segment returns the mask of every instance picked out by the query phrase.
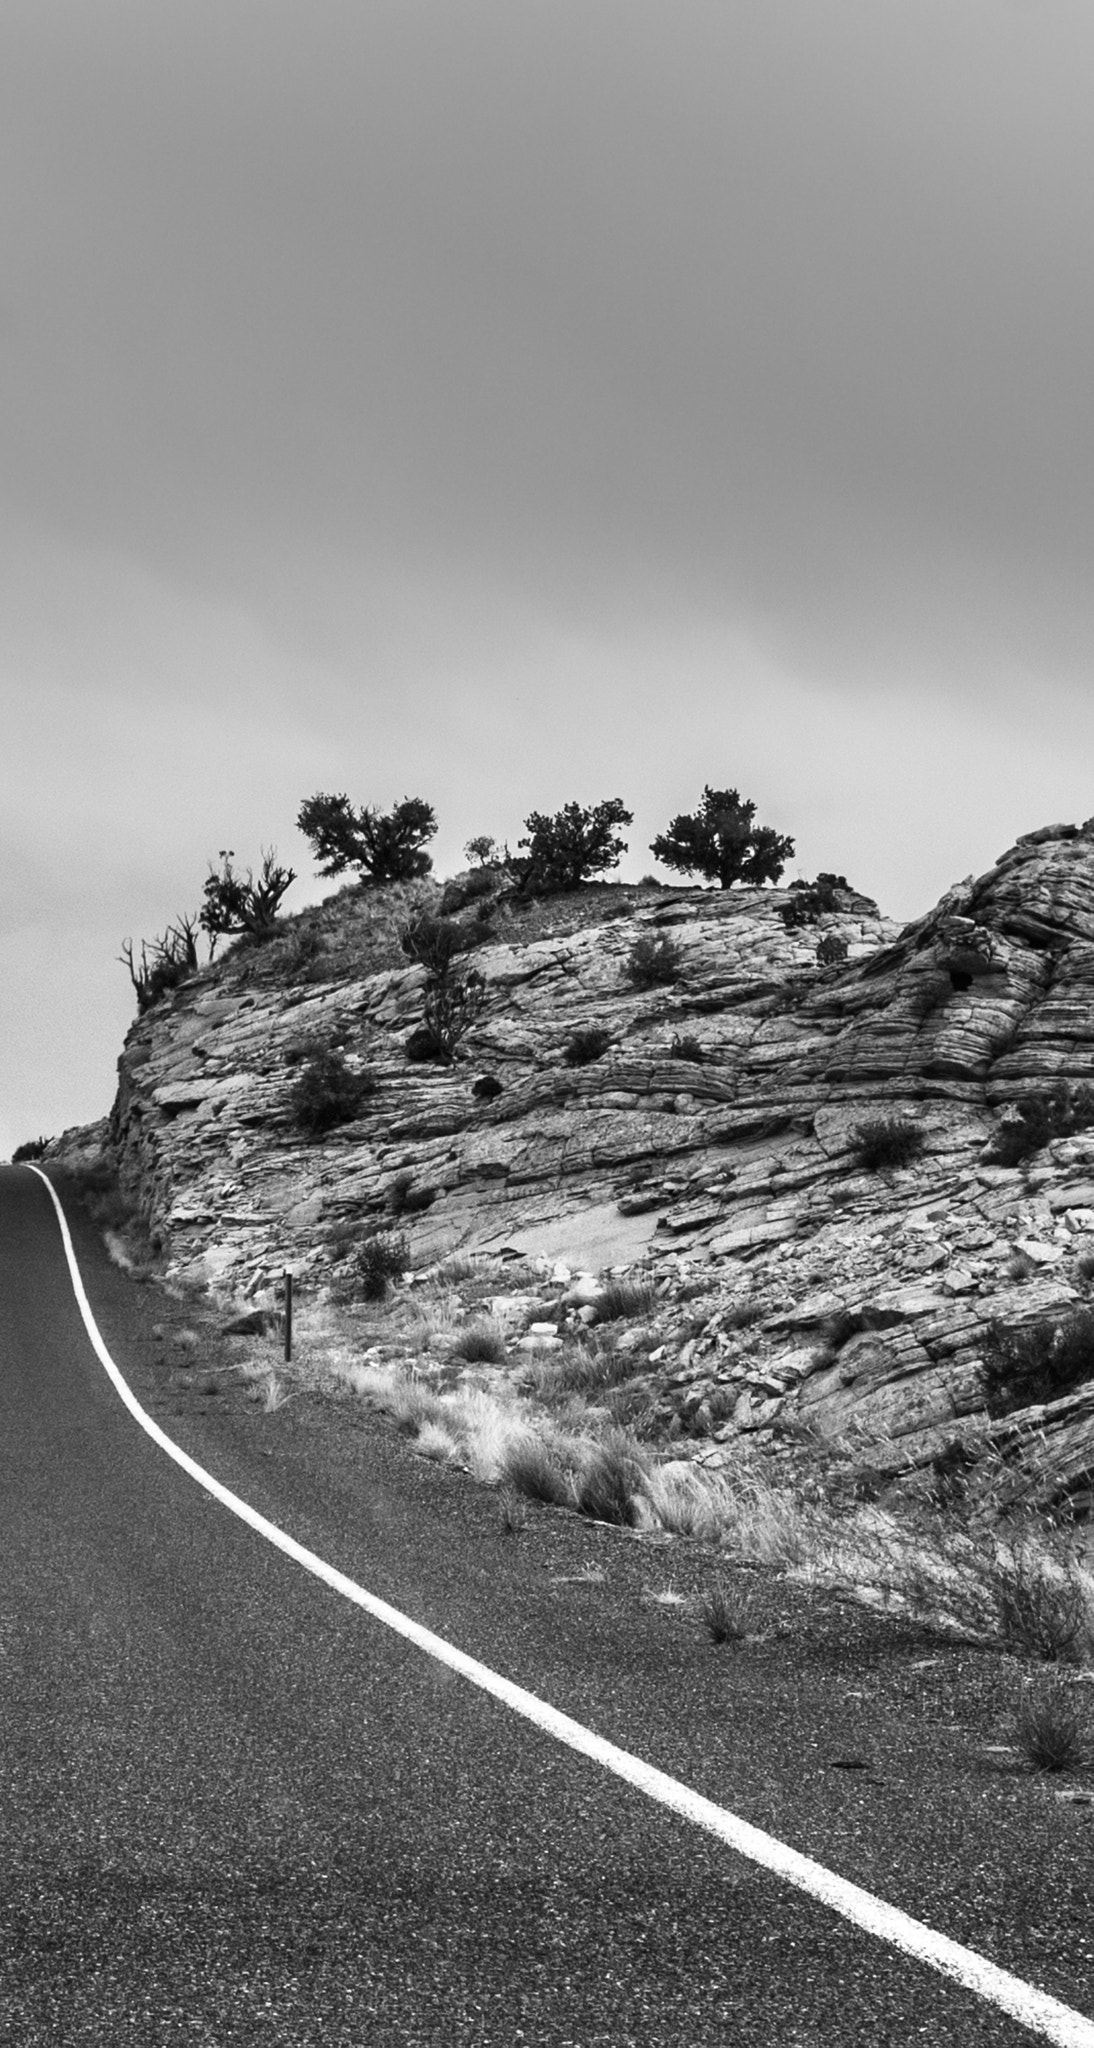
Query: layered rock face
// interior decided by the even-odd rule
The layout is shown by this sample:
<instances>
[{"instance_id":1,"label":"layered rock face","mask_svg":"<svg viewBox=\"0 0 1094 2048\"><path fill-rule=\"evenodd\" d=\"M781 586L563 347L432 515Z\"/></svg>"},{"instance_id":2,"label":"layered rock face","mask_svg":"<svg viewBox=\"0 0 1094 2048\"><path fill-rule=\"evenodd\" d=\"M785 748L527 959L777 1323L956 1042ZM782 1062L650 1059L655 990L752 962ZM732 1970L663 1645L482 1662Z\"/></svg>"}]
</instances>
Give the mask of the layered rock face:
<instances>
[{"instance_id":1,"label":"layered rock face","mask_svg":"<svg viewBox=\"0 0 1094 2048\"><path fill-rule=\"evenodd\" d=\"M1094 1271L1094 1132L1073 1116L1016 1167L991 1159L1022 1101L1061 1083L1094 1083L1094 824L1035 832L903 930L848 890L813 925L786 927L786 890L599 890L606 916L522 944L517 923L473 955L487 996L451 1066L410 1064L403 1047L423 1014L424 970L391 966L321 981L342 898L295 922L321 930L305 982L292 985L239 953L192 980L133 1025L123 1055L112 1127L124 1174L173 1270L258 1298L288 1264L306 1285L335 1278L361 1236L389 1220L397 1177L430 1205L402 1219L417 1266L455 1250L536 1255L586 1269L645 1262L659 1283L659 1312L637 1346L660 1390L666 1424L706 1459L726 1456L742 1433L763 1441L798 1427L854 1443L877 1473L910 1473L976 1433L984 1411L984 1331L1072 1313L1086 1298L1085 1263ZM1094 1471L1094 1383L990 1426L1009 1463L1015 1498L1087 1500ZM290 1109L300 1045L332 1042L377 1082L360 1118L315 1141L302 1136ZM907 1165L863 1165L862 1126L881 1118L914 1123L923 1147ZM627 966L637 939L667 936L678 953L676 980L636 988ZM599 1029L610 1041L588 1064L568 1064L576 1033Z\"/></svg>"}]
</instances>

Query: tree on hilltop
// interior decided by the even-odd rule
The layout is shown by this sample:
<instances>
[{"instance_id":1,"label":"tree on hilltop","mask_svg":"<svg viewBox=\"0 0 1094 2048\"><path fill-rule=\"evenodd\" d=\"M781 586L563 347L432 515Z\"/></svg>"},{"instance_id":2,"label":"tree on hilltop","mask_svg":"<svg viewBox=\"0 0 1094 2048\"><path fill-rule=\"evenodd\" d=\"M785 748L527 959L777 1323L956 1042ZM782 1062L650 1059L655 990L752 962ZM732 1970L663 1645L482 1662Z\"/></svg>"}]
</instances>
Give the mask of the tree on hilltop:
<instances>
[{"instance_id":1,"label":"tree on hilltop","mask_svg":"<svg viewBox=\"0 0 1094 2048\"><path fill-rule=\"evenodd\" d=\"M755 822L756 802L741 798L737 790L716 790L707 785L696 813L677 815L666 830L651 843L650 851L666 866L684 874L696 874L727 889L739 881L749 884L778 883L787 860L794 855L795 841Z\"/></svg>"},{"instance_id":2,"label":"tree on hilltop","mask_svg":"<svg viewBox=\"0 0 1094 2048\"><path fill-rule=\"evenodd\" d=\"M522 894L536 894L577 889L585 881L616 866L627 847L615 828L632 825L634 815L615 797L587 809L572 801L555 814L532 813L525 819L525 834L517 843L528 852L524 855L510 856L507 864Z\"/></svg>"},{"instance_id":3,"label":"tree on hilltop","mask_svg":"<svg viewBox=\"0 0 1094 2048\"><path fill-rule=\"evenodd\" d=\"M423 800L406 798L387 814L372 805L354 809L346 794L316 794L303 802L297 820L298 827L311 844L322 875L335 876L355 867L372 884L418 879L430 872L432 862L424 844L436 834L437 824L433 808Z\"/></svg>"},{"instance_id":4,"label":"tree on hilltop","mask_svg":"<svg viewBox=\"0 0 1094 2048\"><path fill-rule=\"evenodd\" d=\"M263 861L257 879L249 868L244 876L233 867L234 850L220 850L221 871L211 870L203 886L204 901L199 916L200 925L213 941L219 935L244 935L259 942L269 937L274 929L280 904L296 876L292 869L281 867L276 861L276 849L263 850Z\"/></svg>"}]
</instances>

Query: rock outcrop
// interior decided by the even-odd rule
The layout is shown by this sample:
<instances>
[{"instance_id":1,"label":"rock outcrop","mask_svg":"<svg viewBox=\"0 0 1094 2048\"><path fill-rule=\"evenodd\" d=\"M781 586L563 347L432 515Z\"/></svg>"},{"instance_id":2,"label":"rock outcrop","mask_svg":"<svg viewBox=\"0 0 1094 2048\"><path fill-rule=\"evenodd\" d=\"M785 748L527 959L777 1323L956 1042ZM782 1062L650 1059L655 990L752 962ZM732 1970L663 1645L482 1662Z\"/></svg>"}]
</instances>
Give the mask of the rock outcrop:
<instances>
[{"instance_id":1,"label":"rock outcrop","mask_svg":"<svg viewBox=\"0 0 1094 2048\"><path fill-rule=\"evenodd\" d=\"M956 886L928 916L900 929L848 890L812 924L785 923L791 891L601 888L558 904L553 930L525 939L519 911L473 956L487 999L449 1067L408 1062L404 1041L423 1016L424 968L340 957L338 932L362 911L360 890L305 914L263 955L238 952L185 984L135 1023L123 1051L112 1129L124 1176L172 1270L259 1301L288 1264L306 1285L335 1282L362 1234L390 1222L396 1181L422 1205L402 1217L418 1266L458 1249L559 1259L582 1270L643 1261L659 1285L659 1307L636 1347L656 1385L666 1428L714 1460L743 1432L764 1441L798 1429L855 1445L880 1482L930 1467L960 1439L1001 1448L1015 1499L1088 1503L1094 1480L1094 1377L1046 1406L986 1421L983 1362L987 1326L1066 1316L1082 1306L1094 1260L1094 1133L1081 1113L1056 1115L1018 1165L1005 1134L1037 1096L1094 1082L1094 822L1027 834L984 875ZM308 1140L290 1112L295 1056L321 1040L376 1082L356 1121ZM914 1124L919 1151L904 1164L863 1165L862 1126L878 1119ZM638 938L669 936L679 958L676 980L636 988L627 967ZM586 1064L566 1063L576 1033L600 1029L608 1048Z\"/></svg>"}]
</instances>

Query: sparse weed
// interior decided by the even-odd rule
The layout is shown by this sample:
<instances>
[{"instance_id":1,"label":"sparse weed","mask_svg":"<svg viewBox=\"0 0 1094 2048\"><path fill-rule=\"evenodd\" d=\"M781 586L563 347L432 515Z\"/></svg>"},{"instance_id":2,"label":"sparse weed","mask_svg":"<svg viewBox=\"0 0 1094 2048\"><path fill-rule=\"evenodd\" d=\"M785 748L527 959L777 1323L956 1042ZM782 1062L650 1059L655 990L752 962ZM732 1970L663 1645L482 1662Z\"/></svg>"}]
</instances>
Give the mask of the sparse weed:
<instances>
[{"instance_id":1,"label":"sparse weed","mask_svg":"<svg viewBox=\"0 0 1094 2048\"><path fill-rule=\"evenodd\" d=\"M527 1510L525 1502L520 1493L511 1486L503 1488L500 1498L500 1517L503 1530L507 1535L516 1536L522 1534L527 1525Z\"/></svg>"}]
</instances>

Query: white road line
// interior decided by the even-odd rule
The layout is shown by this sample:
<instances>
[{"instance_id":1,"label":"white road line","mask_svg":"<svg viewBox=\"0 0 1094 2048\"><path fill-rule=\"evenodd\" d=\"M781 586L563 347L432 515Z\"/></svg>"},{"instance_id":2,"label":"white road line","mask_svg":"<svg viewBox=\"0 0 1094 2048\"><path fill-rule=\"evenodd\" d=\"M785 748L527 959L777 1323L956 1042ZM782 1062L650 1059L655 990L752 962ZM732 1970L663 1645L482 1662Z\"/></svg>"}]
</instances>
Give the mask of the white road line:
<instances>
[{"instance_id":1,"label":"white road line","mask_svg":"<svg viewBox=\"0 0 1094 2048\"><path fill-rule=\"evenodd\" d=\"M846 1920L982 1997L1058 2048L1094 2048L1094 2021L826 1868L590 1730L466 1654L373 1595L282 1531L213 1477L176 1445L141 1407L108 1352L89 1306L62 1206L46 1174L31 1166L48 1190L56 1212L74 1291L91 1345L125 1405L147 1435L202 1488L282 1552L373 1617L561 1743L587 1757L680 1816L723 1840L729 1847L832 1909Z\"/></svg>"}]
</instances>

